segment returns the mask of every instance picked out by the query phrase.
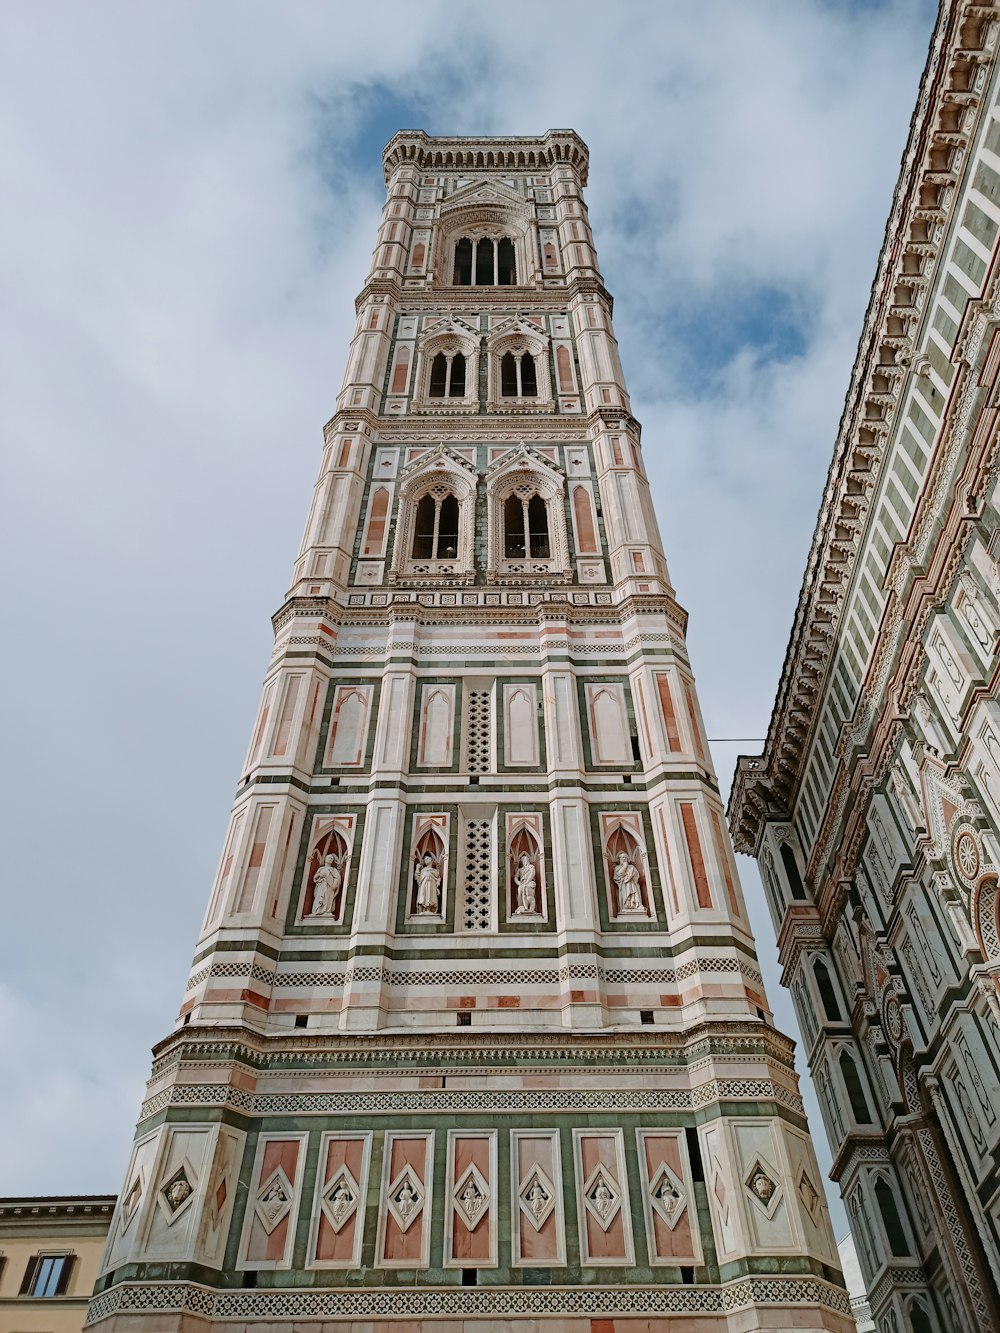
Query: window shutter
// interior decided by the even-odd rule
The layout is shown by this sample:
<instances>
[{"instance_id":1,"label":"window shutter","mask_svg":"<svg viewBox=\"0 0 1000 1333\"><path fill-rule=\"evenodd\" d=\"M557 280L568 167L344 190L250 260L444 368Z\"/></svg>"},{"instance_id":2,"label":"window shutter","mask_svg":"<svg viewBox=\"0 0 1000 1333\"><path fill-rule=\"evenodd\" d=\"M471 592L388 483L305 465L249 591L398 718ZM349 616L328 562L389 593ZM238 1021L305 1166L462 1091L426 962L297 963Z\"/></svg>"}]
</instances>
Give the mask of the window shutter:
<instances>
[{"instance_id":1,"label":"window shutter","mask_svg":"<svg viewBox=\"0 0 1000 1333\"><path fill-rule=\"evenodd\" d=\"M76 1260L75 1254L68 1254L63 1258L55 1292L55 1296L60 1296L66 1293Z\"/></svg>"},{"instance_id":2,"label":"window shutter","mask_svg":"<svg viewBox=\"0 0 1000 1333\"><path fill-rule=\"evenodd\" d=\"M40 1261L40 1255L34 1255L29 1260L19 1290L19 1295L24 1295L29 1291Z\"/></svg>"}]
</instances>

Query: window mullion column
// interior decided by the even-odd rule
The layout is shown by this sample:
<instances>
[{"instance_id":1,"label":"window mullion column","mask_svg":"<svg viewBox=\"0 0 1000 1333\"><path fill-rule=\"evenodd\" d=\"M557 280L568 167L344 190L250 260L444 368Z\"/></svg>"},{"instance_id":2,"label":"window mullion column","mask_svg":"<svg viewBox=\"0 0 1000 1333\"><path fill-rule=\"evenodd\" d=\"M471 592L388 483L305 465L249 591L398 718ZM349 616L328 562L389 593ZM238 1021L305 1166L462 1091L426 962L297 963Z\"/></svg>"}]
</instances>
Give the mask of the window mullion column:
<instances>
[{"instance_id":1,"label":"window mullion column","mask_svg":"<svg viewBox=\"0 0 1000 1333\"><path fill-rule=\"evenodd\" d=\"M529 559L531 555L530 538L529 511L529 502L526 500L522 500L525 559Z\"/></svg>"},{"instance_id":2,"label":"window mullion column","mask_svg":"<svg viewBox=\"0 0 1000 1333\"><path fill-rule=\"evenodd\" d=\"M498 269L499 253L499 243L495 238L492 243L493 247L493 286L499 285Z\"/></svg>"},{"instance_id":3,"label":"window mullion column","mask_svg":"<svg viewBox=\"0 0 1000 1333\"><path fill-rule=\"evenodd\" d=\"M438 547L441 507L442 503L441 499L436 497L435 500L435 511L432 540L432 551L431 556L432 560L437 560L438 556Z\"/></svg>"},{"instance_id":4,"label":"window mullion column","mask_svg":"<svg viewBox=\"0 0 1000 1333\"><path fill-rule=\"evenodd\" d=\"M479 240L474 238L471 241L471 247L472 265L470 275L470 285L476 285L477 281L478 248Z\"/></svg>"},{"instance_id":5,"label":"window mullion column","mask_svg":"<svg viewBox=\"0 0 1000 1333\"><path fill-rule=\"evenodd\" d=\"M446 359L446 371L444 396L446 400L450 395L450 387L453 357L447 354Z\"/></svg>"}]
</instances>

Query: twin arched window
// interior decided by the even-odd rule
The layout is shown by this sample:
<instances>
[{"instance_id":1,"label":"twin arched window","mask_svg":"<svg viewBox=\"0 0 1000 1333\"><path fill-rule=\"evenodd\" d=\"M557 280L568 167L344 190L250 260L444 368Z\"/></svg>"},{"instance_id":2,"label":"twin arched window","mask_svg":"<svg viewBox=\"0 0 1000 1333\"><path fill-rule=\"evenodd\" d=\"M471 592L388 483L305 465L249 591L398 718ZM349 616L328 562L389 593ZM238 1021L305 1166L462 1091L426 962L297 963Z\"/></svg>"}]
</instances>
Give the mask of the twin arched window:
<instances>
[{"instance_id":1,"label":"twin arched window","mask_svg":"<svg viewBox=\"0 0 1000 1333\"><path fill-rule=\"evenodd\" d=\"M456 496L448 491L441 494L428 493L421 497L416 506L412 552L412 558L416 560L441 560L456 559L458 552L459 530L459 504Z\"/></svg>"},{"instance_id":2,"label":"twin arched window","mask_svg":"<svg viewBox=\"0 0 1000 1333\"><path fill-rule=\"evenodd\" d=\"M453 283L457 285L476 285L480 286L511 285L516 284L516 262L513 242L505 237L497 241L487 237L475 239L464 237L456 243Z\"/></svg>"},{"instance_id":3,"label":"twin arched window","mask_svg":"<svg viewBox=\"0 0 1000 1333\"><path fill-rule=\"evenodd\" d=\"M466 393L466 358L461 352L450 355L439 351L432 360L428 396L432 398L463 398Z\"/></svg>"},{"instance_id":4,"label":"twin arched window","mask_svg":"<svg viewBox=\"0 0 1000 1333\"><path fill-rule=\"evenodd\" d=\"M501 397L538 397L538 392L535 358L527 351L519 356L508 350L501 359Z\"/></svg>"},{"instance_id":5,"label":"twin arched window","mask_svg":"<svg viewBox=\"0 0 1000 1333\"><path fill-rule=\"evenodd\" d=\"M526 499L515 493L505 500L503 509L504 521L504 559L551 559L551 552L547 506L542 496L535 494Z\"/></svg>"}]
</instances>

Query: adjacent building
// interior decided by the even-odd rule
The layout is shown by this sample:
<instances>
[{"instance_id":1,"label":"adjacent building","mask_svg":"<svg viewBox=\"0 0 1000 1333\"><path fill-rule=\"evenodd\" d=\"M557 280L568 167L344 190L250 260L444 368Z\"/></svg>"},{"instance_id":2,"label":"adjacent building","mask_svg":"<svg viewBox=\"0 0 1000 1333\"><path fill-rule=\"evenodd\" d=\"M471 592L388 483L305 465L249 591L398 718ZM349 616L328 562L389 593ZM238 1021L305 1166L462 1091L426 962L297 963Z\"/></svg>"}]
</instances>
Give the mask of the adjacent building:
<instances>
[{"instance_id":1,"label":"adjacent building","mask_svg":"<svg viewBox=\"0 0 1000 1333\"><path fill-rule=\"evenodd\" d=\"M286 1333L505 1328L515 1333L704 1330L851 1329L853 1323L787 1040L771 1022L685 646L686 619L669 580L584 199L588 149L571 130L530 138L438 138L402 131L383 153L387 200L289 594L274 618L275 646L179 1018L159 1046L89 1318L102 1331L234 1328Z\"/></svg>"},{"instance_id":2,"label":"adjacent building","mask_svg":"<svg viewBox=\"0 0 1000 1333\"><path fill-rule=\"evenodd\" d=\"M910 131L763 755L739 760L728 816L736 848L756 856L778 935L784 976L796 1006L865 1282L879 1333L1000 1328L1000 1035L998 881L1000 870L1000 495L997 440L1000 427L1000 106L997 5L943 2Z\"/></svg>"},{"instance_id":3,"label":"adjacent building","mask_svg":"<svg viewBox=\"0 0 1000 1333\"><path fill-rule=\"evenodd\" d=\"M81 1333L106 1242L116 1200L115 1195L0 1198L0 1329L5 1333Z\"/></svg>"}]
</instances>

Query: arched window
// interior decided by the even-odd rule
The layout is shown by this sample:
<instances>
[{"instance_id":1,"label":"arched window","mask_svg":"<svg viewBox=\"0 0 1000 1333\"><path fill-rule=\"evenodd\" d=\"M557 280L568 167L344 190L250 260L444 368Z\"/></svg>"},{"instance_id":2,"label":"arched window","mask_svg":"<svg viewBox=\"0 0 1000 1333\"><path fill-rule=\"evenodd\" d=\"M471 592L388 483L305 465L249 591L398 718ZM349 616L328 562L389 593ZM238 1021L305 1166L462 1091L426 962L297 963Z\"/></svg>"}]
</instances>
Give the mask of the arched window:
<instances>
[{"instance_id":1,"label":"arched window","mask_svg":"<svg viewBox=\"0 0 1000 1333\"><path fill-rule=\"evenodd\" d=\"M457 556L459 532L459 506L457 498L451 492L440 496L428 494L421 497L416 507L412 551L412 559L453 559Z\"/></svg>"},{"instance_id":2,"label":"arched window","mask_svg":"<svg viewBox=\"0 0 1000 1333\"><path fill-rule=\"evenodd\" d=\"M816 959L814 963L814 969L817 985L826 1018L830 1021L837 1022L842 1021L842 1016L836 993L826 963L821 959Z\"/></svg>"},{"instance_id":3,"label":"arched window","mask_svg":"<svg viewBox=\"0 0 1000 1333\"><path fill-rule=\"evenodd\" d=\"M477 285L481 286L512 285L516 284L516 261L513 240L505 237L497 241L487 237L472 239L464 236L456 243L453 281L455 285Z\"/></svg>"},{"instance_id":4,"label":"arched window","mask_svg":"<svg viewBox=\"0 0 1000 1333\"><path fill-rule=\"evenodd\" d=\"M538 397L536 361L529 351L518 356L508 350L501 359L501 397Z\"/></svg>"},{"instance_id":5,"label":"arched window","mask_svg":"<svg viewBox=\"0 0 1000 1333\"><path fill-rule=\"evenodd\" d=\"M430 398L464 397L466 389L466 359L462 353L447 355L443 352L438 352L432 360L428 394Z\"/></svg>"},{"instance_id":6,"label":"arched window","mask_svg":"<svg viewBox=\"0 0 1000 1333\"><path fill-rule=\"evenodd\" d=\"M787 842L781 842L779 850L792 898L796 900L805 900L807 896L792 849Z\"/></svg>"},{"instance_id":7,"label":"arched window","mask_svg":"<svg viewBox=\"0 0 1000 1333\"><path fill-rule=\"evenodd\" d=\"M924 1306L919 1301L915 1301L910 1305L909 1318L913 1333L933 1333L933 1327Z\"/></svg>"},{"instance_id":8,"label":"arched window","mask_svg":"<svg viewBox=\"0 0 1000 1333\"><path fill-rule=\"evenodd\" d=\"M891 1253L895 1257L907 1257L911 1253L892 1189L887 1180L881 1176L876 1179L874 1190L876 1199Z\"/></svg>"},{"instance_id":9,"label":"arched window","mask_svg":"<svg viewBox=\"0 0 1000 1333\"><path fill-rule=\"evenodd\" d=\"M850 1053L845 1049L840 1052L839 1064L855 1122L860 1125L872 1123L871 1116L856 1064Z\"/></svg>"},{"instance_id":10,"label":"arched window","mask_svg":"<svg viewBox=\"0 0 1000 1333\"><path fill-rule=\"evenodd\" d=\"M504 503L504 553L506 559L551 559L551 550L547 505L541 495L535 494L526 499L516 494L511 494Z\"/></svg>"}]
</instances>

